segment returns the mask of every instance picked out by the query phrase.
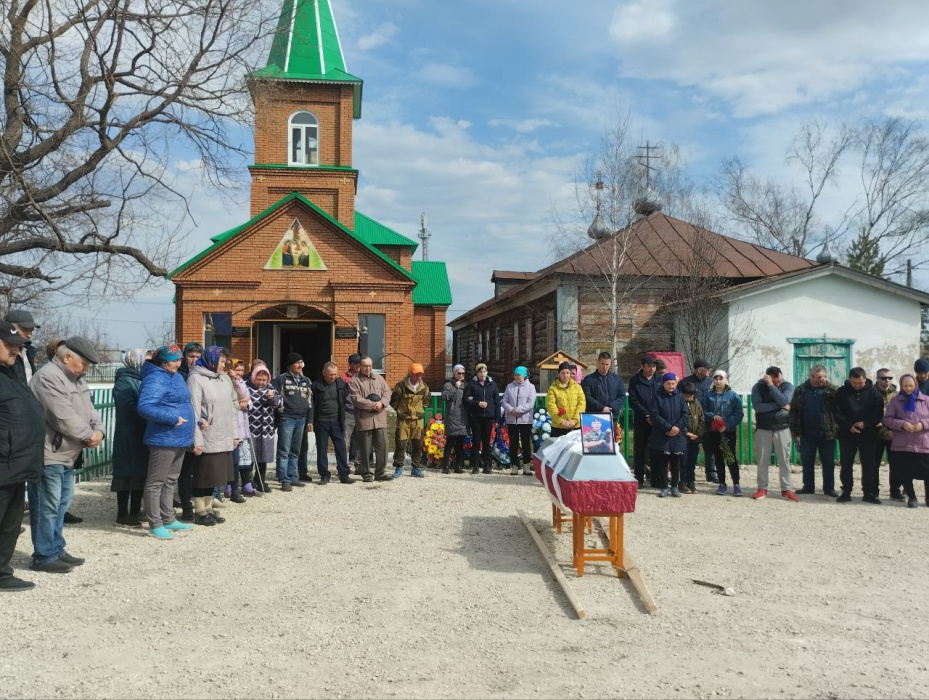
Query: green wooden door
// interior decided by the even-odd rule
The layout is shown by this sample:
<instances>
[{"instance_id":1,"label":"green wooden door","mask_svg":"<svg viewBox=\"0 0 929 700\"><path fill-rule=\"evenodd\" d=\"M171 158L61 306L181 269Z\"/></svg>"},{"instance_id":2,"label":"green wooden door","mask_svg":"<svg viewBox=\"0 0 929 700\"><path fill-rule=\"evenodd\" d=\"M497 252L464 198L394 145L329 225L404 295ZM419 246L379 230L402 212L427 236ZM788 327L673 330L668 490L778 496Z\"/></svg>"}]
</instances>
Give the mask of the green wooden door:
<instances>
[{"instance_id":1,"label":"green wooden door","mask_svg":"<svg viewBox=\"0 0 929 700\"><path fill-rule=\"evenodd\" d=\"M837 339L824 336L820 338L788 338L788 342L794 344L794 384L798 385L808 379L811 368L816 365L822 365L826 367L828 380L833 384L840 385L845 381L851 368L851 349L855 339Z\"/></svg>"}]
</instances>

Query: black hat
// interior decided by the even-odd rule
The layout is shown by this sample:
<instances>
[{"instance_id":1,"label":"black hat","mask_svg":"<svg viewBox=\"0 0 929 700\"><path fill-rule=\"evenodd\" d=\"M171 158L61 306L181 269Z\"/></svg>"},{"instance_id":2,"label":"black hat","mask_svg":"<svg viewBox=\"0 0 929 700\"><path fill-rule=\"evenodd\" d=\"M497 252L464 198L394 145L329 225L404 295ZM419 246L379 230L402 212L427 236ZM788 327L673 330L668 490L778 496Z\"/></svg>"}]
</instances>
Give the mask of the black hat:
<instances>
[{"instance_id":1,"label":"black hat","mask_svg":"<svg viewBox=\"0 0 929 700\"><path fill-rule=\"evenodd\" d=\"M361 364L361 355L357 353L352 353L348 358L348 364Z\"/></svg>"},{"instance_id":2,"label":"black hat","mask_svg":"<svg viewBox=\"0 0 929 700\"><path fill-rule=\"evenodd\" d=\"M646 354L648 355L643 355L639 363L643 365L648 364L657 364L657 359L655 356Z\"/></svg>"},{"instance_id":3,"label":"black hat","mask_svg":"<svg viewBox=\"0 0 929 700\"><path fill-rule=\"evenodd\" d=\"M92 343L86 338L78 336L74 336L65 340L64 344L67 348L86 360L94 364L99 364L100 360Z\"/></svg>"},{"instance_id":4,"label":"black hat","mask_svg":"<svg viewBox=\"0 0 929 700\"><path fill-rule=\"evenodd\" d=\"M697 359L694 363L694 370L703 368L708 369L712 369L711 365L705 360L701 359Z\"/></svg>"},{"instance_id":5,"label":"black hat","mask_svg":"<svg viewBox=\"0 0 929 700\"><path fill-rule=\"evenodd\" d=\"M560 363L558 369L559 372L565 370L571 370L573 369L573 365L569 362L565 361L565 362Z\"/></svg>"},{"instance_id":6,"label":"black hat","mask_svg":"<svg viewBox=\"0 0 929 700\"><path fill-rule=\"evenodd\" d=\"M0 321L0 341L13 345L23 345L27 342L25 337L10 323L5 321Z\"/></svg>"},{"instance_id":7,"label":"black hat","mask_svg":"<svg viewBox=\"0 0 929 700\"><path fill-rule=\"evenodd\" d=\"M374 402L378 402L381 401L381 396L375 393L373 393L368 395L365 398L370 401Z\"/></svg>"},{"instance_id":8,"label":"black hat","mask_svg":"<svg viewBox=\"0 0 929 700\"><path fill-rule=\"evenodd\" d=\"M25 329L37 329L41 327L36 324L32 315L28 310L10 310L5 316L4 321L16 324Z\"/></svg>"},{"instance_id":9,"label":"black hat","mask_svg":"<svg viewBox=\"0 0 929 700\"><path fill-rule=\"evenodd\" d=\"M303 359L301 355L295 352L292 352L287 355L286 360L286 366L289 367L296 363L303 361Z\"/></svg>"}]
</instances>

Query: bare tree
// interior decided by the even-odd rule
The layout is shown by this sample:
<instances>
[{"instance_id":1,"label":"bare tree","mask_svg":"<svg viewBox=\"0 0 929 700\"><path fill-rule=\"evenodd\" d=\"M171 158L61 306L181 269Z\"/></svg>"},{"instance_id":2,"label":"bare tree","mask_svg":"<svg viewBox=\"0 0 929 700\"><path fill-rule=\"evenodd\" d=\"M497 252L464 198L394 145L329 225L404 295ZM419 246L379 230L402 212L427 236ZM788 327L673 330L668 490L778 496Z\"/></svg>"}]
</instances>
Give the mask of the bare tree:
<instances>
[{"instance_id":1,"label":"bare tree","mask_svg":"<svg viewBox=\"0 0 929 700\"><path fill-rule=\"evenodd\" d=\"M260 55L275 27L276 12L265 11L264 0L1 0L0 64L5 92L0 117L0 290L8 304L23 304L48 291L66 289L81 293L137 289L153 276L163 276L178 259L178 238L192 222L184 188L176 179L175 158L194 161L215 186L239 168L244 149L238 129L251 119L244 75Z\"/></svg>"},{"instance_id":2,"label":"bare tree","mask_svg":"<svg viewBox=\"0 0 929 700\"><path fill-rule=\"evenodd\" d=\"M731 367L731 363L751 348L754 337L754 319L749 319L737 328L731 327L728 305L722 298L732 287L731 281L716 273L718 253L714 244L718 236L712 232L712 218L706 209L692 211L690 223L694 226L693 238L686 250L678 252L679 268L670 288L666 293L663 311L673 325L675 343L692 362L698 358L706 360L713 367Z\"/></svg>"},{"instance_id":3,"label":"bare tree","mask_svg":"<svg viewBox=\"0 0 929 700\"><path fill-rule=\"evenodd\" d=\"M914 268L925 266L924 248L929 236L929 142L918 122L891 117L878 121L865 121L856 131L855 146L859 157L862 204L853 216L853 230L857 233L848 250L848 262L851 267L879 276L899 275L906 271L906 259L916 257Z\"/></svg>"},{"instance_id":4,"label":"bare tree","mask_svg":"<svg viewBox=\"0 0 929 700\"><path fill-rule=\"evenodd\" d=\"M572 210L552 212L555 229L553 252L559 258L567 258L567 270L574 272L580 290L599 300L608 311L608 323L605 330L612 356L617 356L620 322L632 317L631 304L638 291L649 284L650 275L631 271L629 261L633 245L641 245L631 225L641 217L659 209L683 212L694 200L696 189L686 174L686 165L679 147L674 144L659 144L659 152L646 161L639 157L639 141L633 138L629 109L618 111L601 140L598 151L575 174L574 199Z\"/></svg>"},{"instance_id":5,"label":"bare tree","mask_svg":"<svg viewBox=\"0 0 929 700\"><path fill-rule=\"evenodd\" d=\"M750 172L744 162L737 157L724 161L716 185L721 201L730 221L741 235L760 245L805 258L818 243L839 239L848 230L848 215L830 223L824 220L816 211L826 187L836 179L841 159L853 143L853 131L843 124L833 131L822 121L803 123L785 154L786 162L799 170L802 185L784 185L772 178L765 178Z\"/></svg>"}]
</instances>

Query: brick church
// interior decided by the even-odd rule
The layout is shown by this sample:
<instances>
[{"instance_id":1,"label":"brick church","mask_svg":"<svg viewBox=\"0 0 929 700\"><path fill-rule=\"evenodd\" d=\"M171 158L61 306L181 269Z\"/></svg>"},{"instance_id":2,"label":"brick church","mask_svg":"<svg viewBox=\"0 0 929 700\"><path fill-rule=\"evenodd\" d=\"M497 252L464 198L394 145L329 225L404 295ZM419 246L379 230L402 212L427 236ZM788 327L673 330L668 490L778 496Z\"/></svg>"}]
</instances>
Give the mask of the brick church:
<instances>
[{"instance_id":1,"label":"brick church","mask_svg":"<svg viewBox=\"0 0 929 700\"><path fill-rule=\"evenodd\" d=\"M429 386L440 387L445 377L445 314L452 301L445 262L412 260L418 244L354 208L359 171L352 166L352 121L361 117L362 80L347 72L330 0L284 0L278 31L271 46L267 65L247 76L255 112L255 163L249 167L252 179L250 220L212 238L213 244L168 275L176 288L176 338L230 347L234 356L248 361L259 356L276 372L284 371L284 358L292 351L304 356L308 376L319 376L323 362L334 360L344 369L347 355L360 350L371 356L390 384L404 376L412 359L424 364Z\"/></svg>"}]
</instances>

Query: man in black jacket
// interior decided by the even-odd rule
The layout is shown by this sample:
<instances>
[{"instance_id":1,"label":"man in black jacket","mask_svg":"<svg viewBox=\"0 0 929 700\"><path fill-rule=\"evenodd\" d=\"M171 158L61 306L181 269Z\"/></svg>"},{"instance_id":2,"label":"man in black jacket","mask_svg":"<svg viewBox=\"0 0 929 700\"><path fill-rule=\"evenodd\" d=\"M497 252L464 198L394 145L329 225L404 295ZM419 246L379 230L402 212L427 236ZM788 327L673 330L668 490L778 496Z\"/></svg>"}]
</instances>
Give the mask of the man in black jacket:
<instances>
[{"instance_id":1,"label":"man in black jacket","mask_svg":"<svg viewBox=\"0 0 929 700\"><path fill-rule=\"evenodd\" d=\"M6 315L4 320L12 325L25 340L22 350L17 356L14 368L18 376L28 385L36 369L35 363L36 349L32 344L32 337L34 330L41 328L35 322L31 312L24 310L11 310Z\"/></svg>"},{"instance_id":2,"label":"man in black jacket","mask_svg":"<svg viewBox=\"0 0 929 700\"><path fill-rule=\"evenodd\" d=\"M279 415L277 447L277 478L281 485L281 491L291 491L294 486L305 486L303 482L312 480L308 474L298 476L298 461L305 432L313 432L313 410L311 402L311 381L303 374L304 362L302 356L292 351L286 358L287 372L281 374L273 382L274 387L282 396L283 400Z\"/></svg>"},{"instance_id":3,"label":"man in black jacket","mask_svg":"<svg viewBox=\"0 0 929 700\"><path fill-rule=\"evenodd\" d=\"M37 481L42 475L45 429L44 409L29 388L19 377L13 367L26 340L13 325L7 322L0 322L0 429L6 436L8 453L4 467L0 471L0 591L26 590L34 587L34 583L14 577L10 563L20 531L24 510L26 481Z\"/></svg>"},{"instance_id":4,"label":"man in black jacket","mask_svg":"<svg viewBox=\"0 0 929 700\"><path fill-rule=\"evenodd\" d=\"M347 392L346 386L339 374L337 364L330 361L323 365L321 378L314 381L312 386L313 425L316 438L317 470L321 478L320 485L327 485L331 479L331 473L328 466L328 447L330 438L333 444L340 483L347 484L355 483L350 477L343 427L345 414L345 399Z\"/></svg>"},{"instance_id":5,"label":"man in black jacket","mask_svg":"<svg viewBox=\"0 0 929 700\"><path fill-rule=\"evenodd\" d=\"M652 428L649 418L656 387L656 358L651 355L644 355L641 360L641 368L631 379L629 383L629 401L634 413L634 472L640 487L644 484L646 466L645 460L648 449L648 443ZM652 486L657 487L655 481L656 475L652 474Z\"/></svg>"},{"instance_id":6,"label":"man in black jacket","mask_svg":"<svg viewBox=\"0 0 929 700\"><path fill-rule=\"evenodd\" d=\"M583 378L581 385L585 395L587 412L596 413L608 412L613 414L613 420L615 424L621 420L626 396L625 386L621 378L611 370L612 360L610 353L601 352L598 358L597 371Z\"/></svg>"},{"instance_id":7,"label":"man in black jacket","mask_svg":"<svg viewBox=\"0 0 929 700\"><path fill-rule=\"evenodd\" d=\"M863 501L880 505L878 496L879 484L878 471L875 462L877 427L882 420L884 409L883 399L867 378L864 368L857 367L850 370L848 380L835 393L835 403L841 466L840 474L841 494L837 497L837 502L850 502L853 485L853 466L857 452L862 466L862 479Z\"/></svg>"}]
</instances>

